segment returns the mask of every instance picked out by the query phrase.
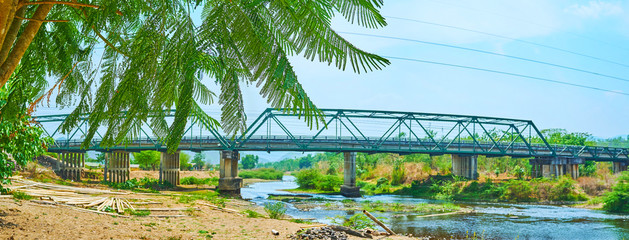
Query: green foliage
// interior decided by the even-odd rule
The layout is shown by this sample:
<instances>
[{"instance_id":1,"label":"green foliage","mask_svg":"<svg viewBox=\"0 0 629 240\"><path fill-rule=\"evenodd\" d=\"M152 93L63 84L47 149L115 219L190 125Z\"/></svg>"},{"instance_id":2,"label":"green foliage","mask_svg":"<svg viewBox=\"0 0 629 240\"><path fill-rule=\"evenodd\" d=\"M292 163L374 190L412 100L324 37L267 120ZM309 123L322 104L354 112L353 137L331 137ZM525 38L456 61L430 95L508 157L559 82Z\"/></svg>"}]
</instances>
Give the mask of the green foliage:
<instances>
[{"instance_id":1,"label":"green foliage","mask_svg":"<svg viewBox=\"0 0 629 240\"><path fill-rule=\"evenodd\" d=\"M255 211L251 210L244 210L243 213L244 214L248 217L251 218L259 218L263 216L263 215Z\"/></svg>"},{"instance_id":2,"label":"green foliage","mask_svg":"<svg viewBox=\"0 0 629 240\"><path fill-rule=\"evenodd\" d=\"M403 161L395 161L395 166L394 164L393 170L391 174L391 185L395 185L394 186L402 184L406 179L406 175L404 166Z\"/></svg>"},{"instance_id":3,"label":"green foliage","mask_svg":"<svg viewBox=\"0 0 629 240\"><path fill-rule=\"evenodd\" d=\"M68 20L67 22L35 22L42 25L26 52L15 52L16 58L10 58L13 67L2 69L0 82L11 76L24 82L19 86L37 86L32 92L39 93L50 79L64 79L56 102L62 106L77 106L62 127L63 134L79 124L82 115L90 113L84 146L90 143L99 127L107 127L101 145L106 146L140 135L139 125L151 117L151 126L171 152L176 151L190 117L210 127L218 127L219 123L200 110L200 105L217 102L222 106L221 127L229 135L244 131L246 118L241 90L245 84L255 84L273 108L282 108L303 116L308 126L315 127L322 125L323 115L314 105L300 84L291 63L291 56L299 56L333 65L342 70L349 66L357 73L380 69L389 64L389 60L361 50L333 31L330 21L338 14L350 21L369 28L383 27L387 24L378 10L382 5L381 1L201 1L190 2L140 1L131 4L120 4L114 1L87 1L86 4L96 4L99 8L83 8L84 14L79 14L74 6L56 5L50 12L48 18ZM201 80L203 75L210 76L218 86L219 94L214 93ZM105 45L100 64L92 64L95 47ZM177 108L173 124L168 124L162 110ZM51 5L23 6L30 13L40 6L48 9ZM125 121L118 121L123 115L122 110L133 110L124 113ZM30 39L19 34L17 41ZM15 45L10 38L5 46ZM42 19L46 18L46 11L42 11ZM31 99L21 99L20 105ZM92 76L99 72L97 80ZM32 21L23 21L24 26Z\"/></svg>"},{"instance_id":4,"label":"green foliage","mask_svg":"<svg viewBox=\"0 0 629 240\"><path fill-rule=\"evenodd\" d=\"M266 203L264 206L265 211L269 216L272 219L280 219L284 217L286 210L284 203L280 202L276 202L274 203Z\"/></svg>"},{"instance_id":5,"label":"green foliage","mask_svg":"<svg viewBox=\"0 0 629 240\"><path fill-rule=\"evenodd\" d=\"M318 190L327 191L333 191L340 186L343 182L343 181L339 176L335 175L322 175L315 184L315 188Z\"/></svg>"},{"instance_id":6,"label":"green foliage","mask_svg":"<svg viewBox=\"0 0 629 240\"><path fill-rule=\"evenodd\" d=\"M335 224L340 225L354 229L358 229L358 230L367 228L371 228L371 229L375 228L373 221L363 214L359 213L351 216L350 217L338 216L337 216L331 220Z\"/></svg>"},{"instance_id":7,"label":"green foliage","mask_svg":"<svg viewBox=\"0 0 629 240\"><path fill-rule=\"evenodd\" d=\"M617 179L617 184L613 187L612 191L607 194L604 199L604 204L603 209L609 212L624 213L629 213L629 171L624 171Z\"/></svg>"},{"instance_id":8,"label":"green foliage","mask_svg":"<svg viewBox=\"0 0 629 240\"><path fill-rule=\"evenodd\" d=\"M224 208L226 202L225 198L221 197L219 193L214 191L199 191L195 192L192 192L184 193L179 196L178 201L180 203L187 203L185 204L191 203L197 200L203 200L208 201L215 204L220 207Z\"/></svg>"},{"instance_id":9,"label":"green foliage","mask_svg":"<svg viewBox=\"0 0 629 240\"><path fill-rule=\"evenodd\" d=\"M180 184L185 185L218 185L218 178L216 177L208 178L204 178L200 179L192 176L188 177L185 177L180 179Z\"/></svg>"},{"instance_id":10,"label":"green foliage","mask_svg":"<svg viewBox=\"0 0 629 240\"><path fill-rule=\"evenodd\" d=\"M257 165L259 160L259 156L255 155L248 154L244 156L241 161L244 170L245 169L253 169Z\"/></svg>"},{"instance_id":11,"label":"green foliage","mask_svg":"<svg viewBox=\"0 0 629 240\"><path fill-rule=\"evenodd\" d=\"M585 164L580 164L579 167L579 174L582 176L594 176L596 172L597 168L597 163L593 161L585 161Z\"/></svg>"},{"instance_id":12,"label":"green foliage","mask_svg":"<svg viewBox=\"0 0 629 240\"><path fill-rule=\"evenodd\" d=\"M283 172L274 169L266 168L261 168L259 169L244 171L239 172L239 177L246 178L266 179L267 180L281 180L284 174Z\"/></svg>"},{"instance_id":13,"label":"green foliage","mask_svg":"<svg viewBox=\"0 0 629 240\"><path fill-rule=\"evenodd\" d=\"M167 182L160 184L158 179L149 178L148 176L144 178L140 179L133 178L122 183L105 182L105 181L101 182L101 183L117 189L124 189L142 192L157 192L160 190L173 188L173 185Z\"/></svg>"},{"instance_id":14,"label":"green foliage","mask_svg":"<svg viewBox=\"0 0 629 240\"><path fill-rule=\"evenodd\" d=\"M14 101L21 99L29 100L33 93L27 91L31 91L33 86L19 86L24 82L10 81L5 85L0 87L0 192L5 192L3 186L10 183L9 177L11 177L16 166L24 167L30 161L36 157L45 153L47 149L46 146L52 143L52 139L48 137L42 137L43 131L41 128L31 125L24 103Z\"/></svg>"},{"instance_id":15,"label":"green foliage","mask_svg":"<svg viewBox=\"0 0 629 240\"><path fill-rule=\"evenodd\" d=\"M13 191L12 194L13 198L17 200L29 200L34 198L34 197L24 192L18 191Z\"/></svg>"},{"instance_id":16,"label":"green foliage","mask_svg":"<svg viewBox=\"0 0 629 240\"><path fill-rule=\"evenodd\" d=\"M313 166L313 164L314 160L310 154L307 155L307 156L300 158L299 159L299 169L309 168Z\"/></svg>"},{"instance_id":17,"label":"green foliage","mask_svg":"<svg viewBox=\"0 0 629 240\"><path fill-rule=\"evenodd\" d=\"M532 192L533 190L529 182L520 180L511 181L507 184L503 194L502 193L501 199L509 201L513 201L522 202L534 200L532 198Z\"/></svg>"},{"instance_id":18,"label":"green foliage","mask_svg":"<svg viewBox=\"0 0 629 240\"><path fill-rule=\"evenodd\" d=\"M135 210L127 209L124 211L128 211L130 215L137 216L148 216L152 213L151 212L150 210Z\"/></svg>"},{"instance_id":19,"label":"green foliage","mask_svg":"<svg viewBox=\"0 0 629 240\"><path fill-rule=\"evenodd\" d=\"M195 170L202 170L205 164L204 158L206 157L201 153L199 152L200 153L196 153L193 158L192 163Z\"/></svg>"},{"instance_id":20,"label":"green foliage","mask_svg":"<svg viewBox=\"0 0 629 240\"><path fill-rule=\"evenodd\" d=\"M154 171L158 169L160 163L161 153L157 151L147 150L149 151L144 151L133 153L134 158L135 160L139 165L140 169L145 170L152 170Z\"/></svg>"},{"instance_id":21,"label":"green foliage","mask_svg":"<svg viewBox=\"0 0 629 240\"><path fill-rule=\"evenodd\" d=\"M540 131L544 137L549 144L560 144L580 146L591 146L595 144L591 139L591 134L587 133L574 132L572 133L567 132L565 129L545 129Z\"/></svg>"},{"instance_id":22,"label":"green foliage","mask_svg":"<svg viewBox=\"0 0 629 240\"><path fill-rule=\"evenodd\" d=\"M192 165L190 162L190 157L188 154L181 152L179 154L180 170L185 171L193 170L192 169Z\"/></svg>"},{"instance_id":23,"label":"green foliage","mask_svg":"<svg viewBox=\"0 0 629 240\"><path fill-rule=\"evenodd\" d=\"M296 176L296 182L299 186L300 188L307 189L316 189L316 185L318 181L323 175L316 169L305 169L307 170L302 170L297 173Z\"/></svg>"}]
</instances>

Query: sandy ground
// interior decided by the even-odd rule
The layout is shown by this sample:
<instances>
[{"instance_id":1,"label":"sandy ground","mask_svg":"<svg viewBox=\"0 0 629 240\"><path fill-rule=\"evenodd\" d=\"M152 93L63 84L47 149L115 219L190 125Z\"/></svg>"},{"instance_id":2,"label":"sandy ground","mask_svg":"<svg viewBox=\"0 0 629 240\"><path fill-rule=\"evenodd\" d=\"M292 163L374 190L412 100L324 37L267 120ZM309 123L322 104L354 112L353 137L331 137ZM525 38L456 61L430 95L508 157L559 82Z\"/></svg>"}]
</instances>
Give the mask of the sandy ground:
<instances>
[{"instance_id":1,"label":"sandy ground","mask_svg":"<svg viewBox=\"0 0 629 240\"><path fill-rule=\"evenodd\" d=\"M183 217L125 216L113 216L81 211L75 208L62 205L48 205L26 200L15 200L7 196L0 196L0 239L286 239L303 227L312 226L308 224L301 224L288 221L263 218L249 218L240 214L221 211L202 204L211 203L203 200L197 200L188 204L179 203L177 195L193 190L194 186L183 186L177 191L165 191L158 194L154 193L136 193L128 191L128 195L115 195L131 201L148 202L156 202L160 204L139 205L135 208L199 208L195 210L173 211L168 212L158 211L151 211L151 215L178 215ZM225 207L239 211L248 210L256 211L266 216L262 207L241 199L229 199ZM101 185L74 183L73 185L82 187L105 188ZM186 172L182 176L199 176L208 172ZM376 239L409 239L408 237L379 237ZM148 172L133 171L134 175L153 174ZM279 231L279 236L272 235L271 229ZM349 239L360 239L353 237Z\"/></svg>"}]
</instances>

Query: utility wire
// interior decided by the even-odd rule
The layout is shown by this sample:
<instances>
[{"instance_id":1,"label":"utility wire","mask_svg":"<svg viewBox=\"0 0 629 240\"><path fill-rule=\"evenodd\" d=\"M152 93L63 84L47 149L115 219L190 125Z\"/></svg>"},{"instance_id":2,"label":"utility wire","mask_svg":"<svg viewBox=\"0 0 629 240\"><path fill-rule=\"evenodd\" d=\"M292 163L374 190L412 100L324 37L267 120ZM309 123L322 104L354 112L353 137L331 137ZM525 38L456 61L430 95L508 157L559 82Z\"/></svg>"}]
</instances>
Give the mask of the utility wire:
<instances>
[{"instance_id":1,"label":"utility wire","mask_svg":"<svg viewBox=\"0 0 629 240\"><path fill-rule=\"evenodd\" d=\"M466 28L449 25L430 22L413 19L391 16L384 16L384 17L392 19L415 22L430 25L460 30L491 36L498 38L506 39L519 42L550 49L574 55L592 59L625 67L629 68L629 65L610 60L605 59L581 53L552 46L520 39L505 36Z\"/></svg>"},{"instance_id":2,"label":"utility wire","mask_svg":"<svg viewBox=\"0 0 629 240\"><path fill-rule=\"evenodd\" d=\"M601 88L584 85L566 82L545 78L537 77L526 75L514 73L495 70L475 67L454 64L439 62L417 59L399 57L380 55L386 58L414 62L425 63L445 66L466 69L481 71L499 74L531 79L541 81L548 82L582 88L600 91L604 92L608 92L622 95L629 96L629 93Z\"/></svg>"},{"instance_id":3,"label":"utility wire","mask_svg":"<svg viewBox=\"0 0 629 240\"><path fill-rule=\"evenodd\" d=\"M468 6L464 6L452 3L447 3L443 1L435 0L431 1L443 5L448 5L451 7L456 7L470 11L473 11L482 13L486 13L498 16L506 19L510 19L524 23L549 29L553 29L554 27L537 22L532 21L525 19L516 17L509 15L491 11L485 9L481 9ZM603 43L607 45L610 45L615 47L626 51L628 49L620 45L601 40L601 39L594 38L573 32L565 32L573 36L593 41Z\"/></svg>"},{"instance_id":4,"label":"utility wire","mask_svg":"<svg viewBox=\"0 0 629 240\"><path fill-rule=\"evenodd\" d=\"M600 73L581 69L562 65L547 62L526 58L510 55L497 53L476 49L456 46L454 45L445 44L426 41L389 36L380 35L349 32L340 32L338 33L353 35L372 37L378 38L391 39L403 41L413 42L444 47L452 48L457 49L475 52L491 55L498 56L520 60L530 62L561 68L580 72L598 76L603 77L614 79L622 81L629 82L629 79Z\"/></svg>"}]
</instances>

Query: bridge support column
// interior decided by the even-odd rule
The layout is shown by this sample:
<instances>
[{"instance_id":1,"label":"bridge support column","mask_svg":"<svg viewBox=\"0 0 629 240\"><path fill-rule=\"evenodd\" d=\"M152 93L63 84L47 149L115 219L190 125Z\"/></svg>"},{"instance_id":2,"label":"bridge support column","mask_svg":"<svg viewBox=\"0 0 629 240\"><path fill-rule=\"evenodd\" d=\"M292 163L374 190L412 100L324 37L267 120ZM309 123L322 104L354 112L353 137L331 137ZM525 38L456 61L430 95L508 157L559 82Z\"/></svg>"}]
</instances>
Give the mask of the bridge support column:
<instances>
[{"instance_id":1,"label":"bridge support column","mask_svg":"<svg viewBox=\"0 0 629 240\"><path fill-rule=\"evenodd\" d=\"M627 171L629 163L625 162L613 162L612 169L614 174L619 173L621 173L623 171Z\"/></svg>"},{"instance_id":2,"label":"bridge support column","mask_svg":"<svg viewBox=\"0 0 629 240\"><path fill-rule=\"evenodd\" d=\"M238 163L240 156L238 151L221 151L220 172L219 184L218 189L222 192L230 193L235 194L240 194L240 190L243 184L243 179L238 177Z\"/></svg>"},{"instance_id":3,"label":"bridge support column","mask_svg":"<svg viewBox=\"0 0 629 240\"><path fill-rule=\"evenodd\" d=\"M470 179L478 179L477 164L477 155L456 155L452 154L452 174L457 176L461 176Z\"/></svg>"},{"instance_id":4,"label":"bridge support column","mask_svg":"<svg viewBox=\"0 0 629 240\"><path fill-rule=\"evenodd\" d=\"M344 184L340 188L340 192L343 196L352 198L361 197L360 190L356 185L356 152L344 152Z\"/></svg>"},{"instance_id":5,"label":"bridge support column","mask_svg":"<svg viewBox=\"0 0 629 240\"><path fill-rule=\"evenodd\" d=\"M121 151L115 151L110 153L106 153L106 168L105 181L119 183L125 182L125 181L129 180L130 166L130 156L129 152Z\"/></svg>"},{"instance_id":6,"label":"bridge support column","mask_svg":"<svg viewBox=\"0 0 629 240\"><path fill-rule=\"evenodd\" d=\"M565 175L569 175L571 178L575 179L579 177L579 164L584 164L585 160L581 158L563 157L541 157L539 158L532 159L528 161L532 166L531 177L536 178L540 177L549 178L557 177Z\"/></svg>"},{"instance_id":7,"label":"bridge support column","mask_svg":"<svg viewBox=\"0 0 629 240\"><path fill-rule=\"evenodd\" d=\"M83 170L84 164L84 153L74 152L61 152L60 155L60 159L59 174L62 178L76 181L80 181Z\"/></svg>"},{"instance_id":8,"label":"bridge support column","mask_svg":"<svg viewBox=\"0 0 629 240\"><path fill-rule=\"evenodd\" d=\"M165 152L161 152L160 163L160 183L168 182L174 186L180 185L180 152L176 151L175 153L171 154Z\"/></svg>"}]
</instances>

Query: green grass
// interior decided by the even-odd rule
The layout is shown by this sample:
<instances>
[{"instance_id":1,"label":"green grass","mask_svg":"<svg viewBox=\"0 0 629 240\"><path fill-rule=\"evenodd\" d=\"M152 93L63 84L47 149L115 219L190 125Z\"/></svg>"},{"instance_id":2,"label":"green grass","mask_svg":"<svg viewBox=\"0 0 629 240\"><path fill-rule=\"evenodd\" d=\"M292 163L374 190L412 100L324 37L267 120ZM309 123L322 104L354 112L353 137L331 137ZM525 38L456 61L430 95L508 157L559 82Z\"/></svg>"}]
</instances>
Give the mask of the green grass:
<instances>
[{"instance_id":1,"label":"green grass","mask_svg":"<svg viewBox=\"0 0 629 240\"><path fill-rule=\"evenodd\" d=\"M273 203L265 203L264 208L267 213L271 219L280 219L285 215L286 209L284 203L280 202L277 202Z\"/></svg>"},{"instance_id":2,"label":"green grass","mask_svg":"<svg viewBox=\"0 0 629 240\"><path fill-rule=\"evenodd\" d=\"M13 191L12 194L13 198L17 200L28 200L33 199L33 196L29 195L26 193L18 191Z\"/></svg>"},{"instance_id":3,"label":"green grass","mask_svg":"<svg viewBox=\"0 0 629 240\"><path fill-rule=\"evenodd\" d=\"M284 172L277 170L269 168L259 168L261 169L249 170L244 170L240 172L239 172L238 176L244 178L253 178L257 179L274 180L281 180L284 174Z\"/></svg>"},{"instance_id":4,"label":"green grass","mask_svg":"<svg viewBox=\"0 0 629 240\"><path fill-rule=\"evenodd\" d=\"M252 218L258 218L263 217L263 215L255 211L251 210L244 210L242 213L246 215L247 217Z\"/></svg>"},{"instance_id":5,"label":"green grass","mask_svg":"<svg viewBox=\"0 0 629 240\"><path fill-rule=\"evenodd\" d=\"M190 176L191 177L185 177L180 179L180 184L183 185L208 185L212 186L214 185L218 185L218 179L217 177L207 178L198 178Z\"/></svg>"},{"instance_id":6,"label":"green grass","mask_svg":"<svg viewBox=\"0 0 629 240\"><path fill-rule=\"evenodd\" d=\"M225 198L221 197L220 194L214 191L195 191L197 192L192 192L184 193L178 196L178 202L181 203L187 203L185 204L191 203L197 200L203 200L208 201L219 206L220 207L225 207L225 202L226 202Z\"/></svg>"}]
</instances>

